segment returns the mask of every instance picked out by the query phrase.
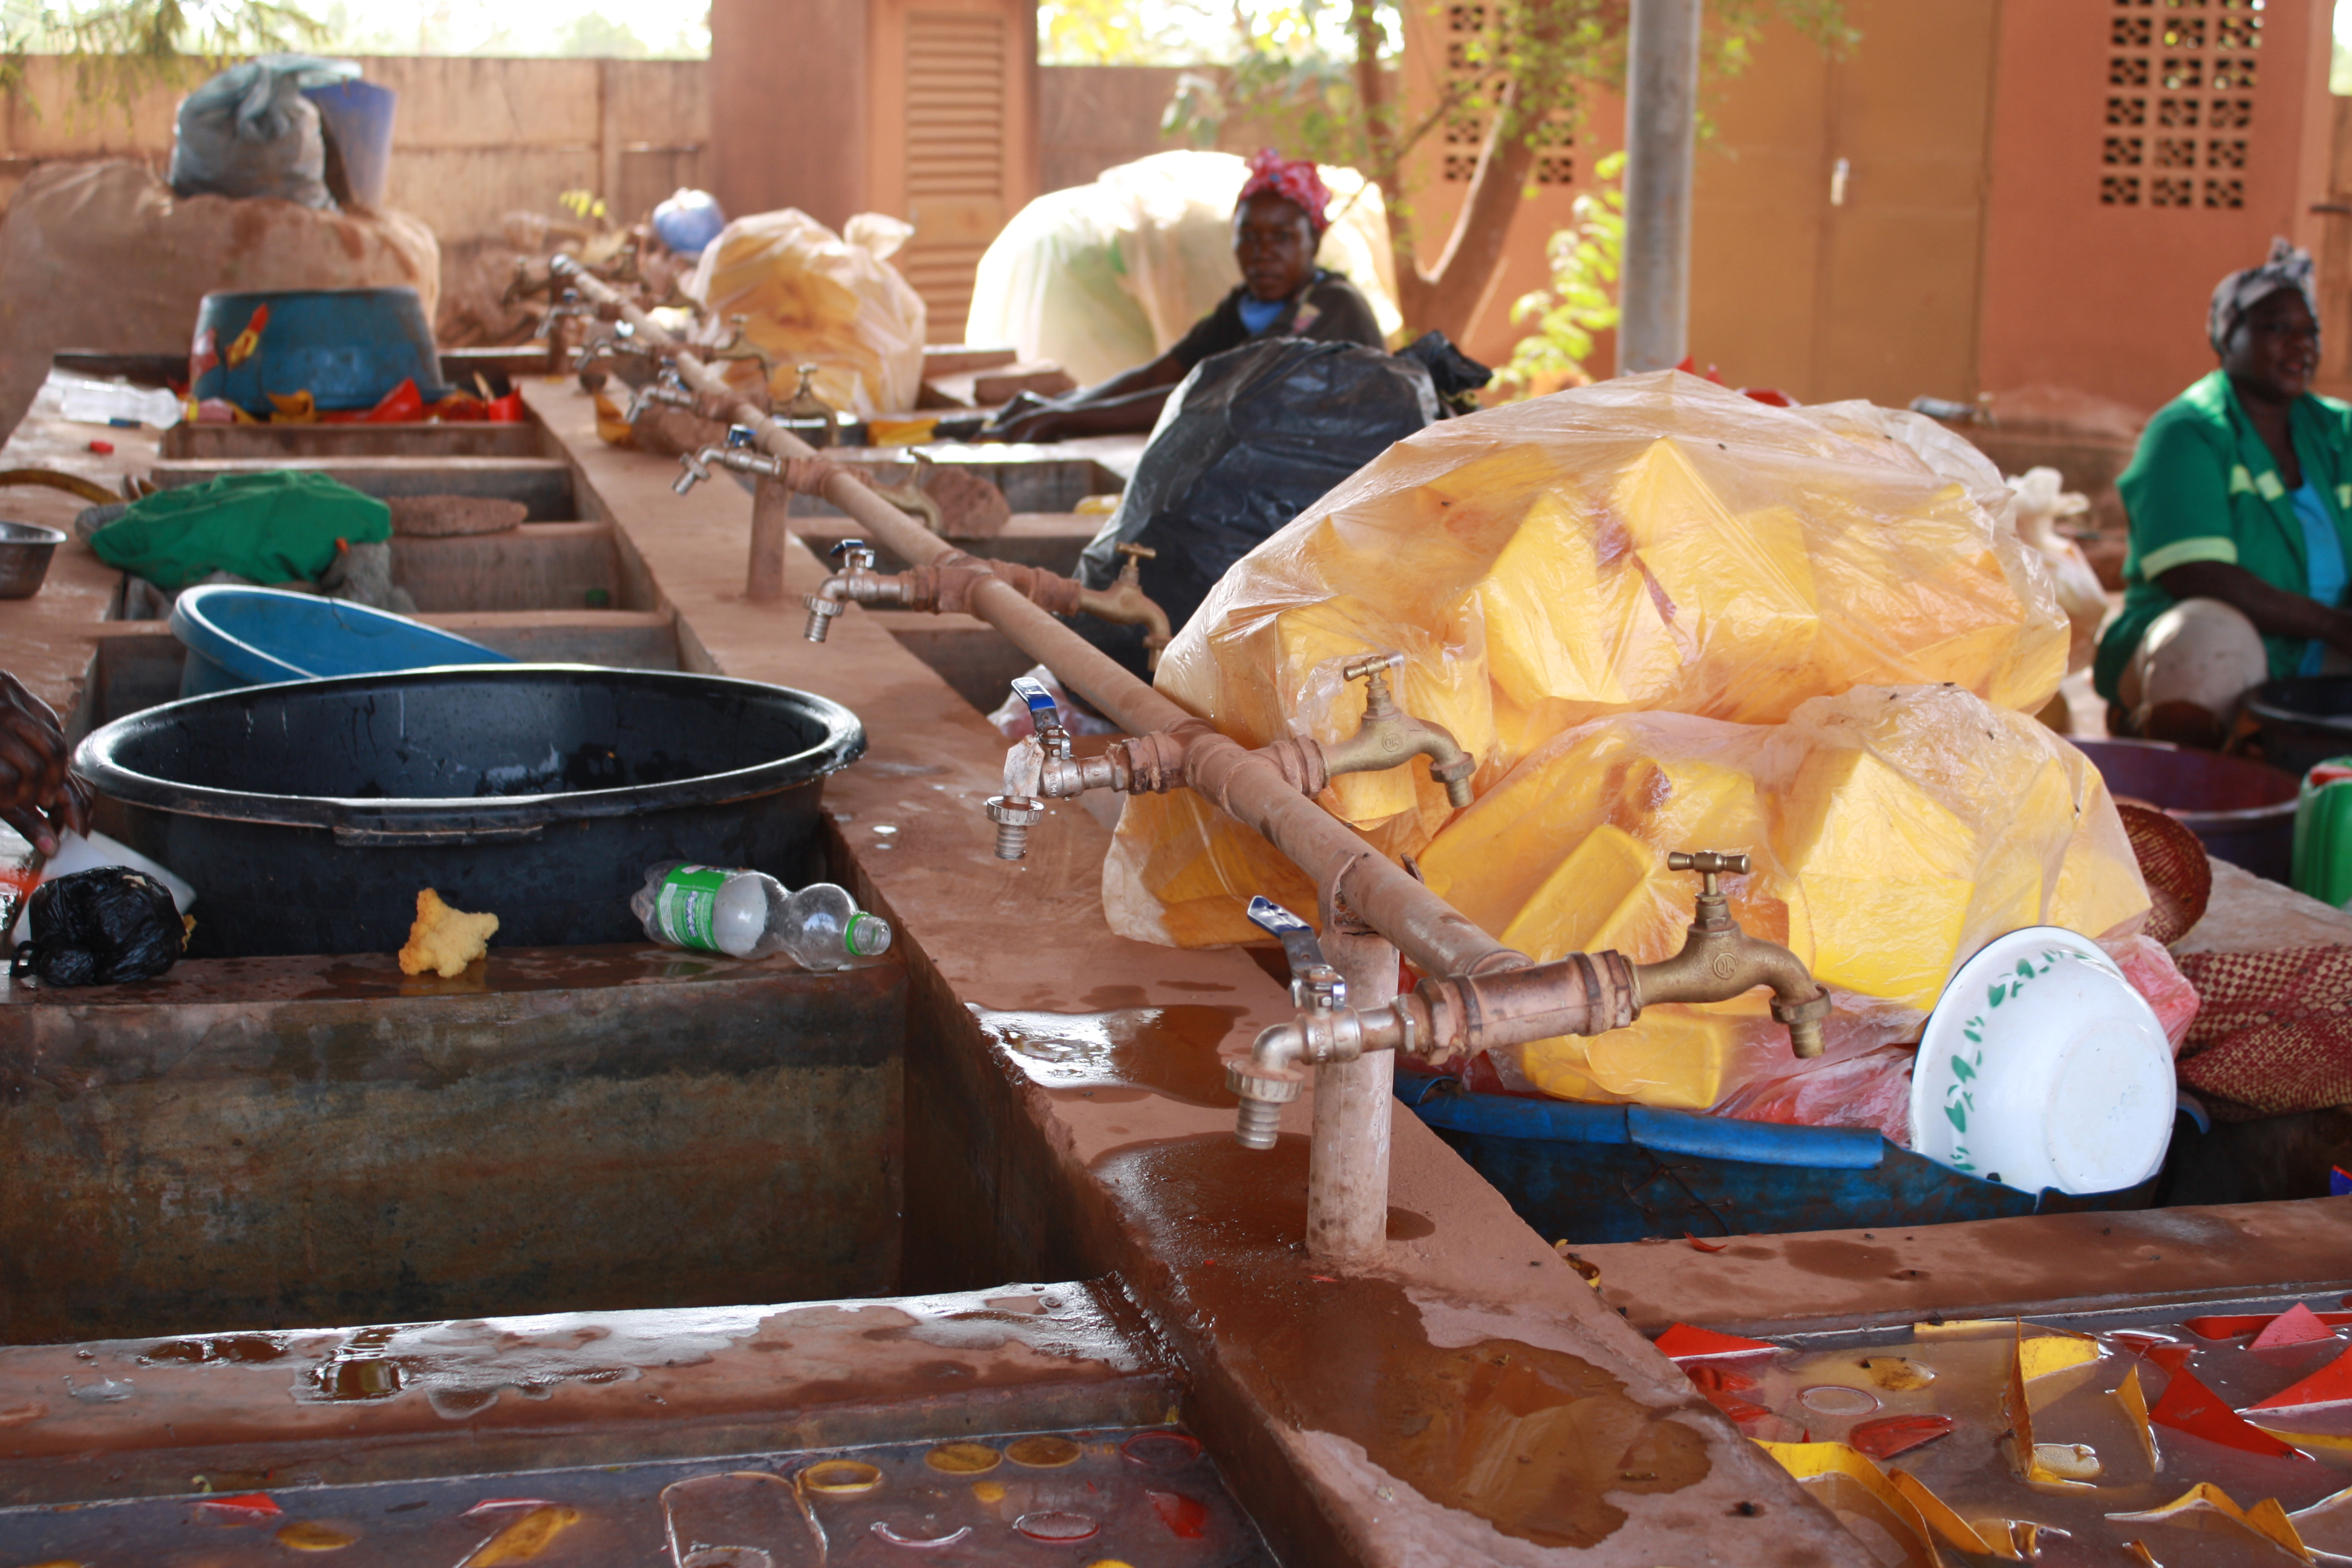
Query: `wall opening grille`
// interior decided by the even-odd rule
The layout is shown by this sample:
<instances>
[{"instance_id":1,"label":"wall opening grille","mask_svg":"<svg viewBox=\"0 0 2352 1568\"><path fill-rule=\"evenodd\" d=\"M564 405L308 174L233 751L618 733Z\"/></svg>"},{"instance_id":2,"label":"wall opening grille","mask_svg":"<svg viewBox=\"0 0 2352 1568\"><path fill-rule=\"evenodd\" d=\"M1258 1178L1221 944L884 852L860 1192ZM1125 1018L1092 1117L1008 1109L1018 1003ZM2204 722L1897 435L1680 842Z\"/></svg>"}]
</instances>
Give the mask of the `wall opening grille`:
<instances>
[{"instance_id":1,"label":"wall opening grille","mask_svg":"<svg viewBox=\"0 0 2352 1568\"><path fill-rule=\"evenodd\" d=\"M915 234L894 262L926 303L932 341L958 340L969 314L977 265L1003 215L1006 191L1005 147L1007 29L1002 14L911 12L907 16L907 105L906 193Z\"/></svg>"},{"instance_id":2,"label":"wall opening grille","mask_svg":"<svg viewBox=\"0 0 2352 1568\"><path fill-rule=\"evenodd\" d=\"M1490 102L1504 86L1504 78L1482 61L1489 52L1483 47L1491 21L1488 6L1477 4L1452 4L1444 11L1444 86L1445 91ZM1447 110L1442 126L1441 176L1445 183L1465 184L1473 178L1491 125L1492 110L1457 102ZM1533 135L1536 155L1531 178L1538 186L1571 185L1576 178L1575 140L1569 111L1555 109Z\"/></svg>"},{"instance_id":3,"label":"wall opening grille","mask_svg":"<svg viewBox=\"0 0 2352 1568\"><path fill-rule=\"evenodd\" d=\"M2105 117L2097 200L2104 205L2220 209L2242 208L2252 113L2263 37L2264 0L2116 0L2106 37ZM2231 171L2227 174L2144 175L2142 171Z\"/></svg>"}]
</instances>

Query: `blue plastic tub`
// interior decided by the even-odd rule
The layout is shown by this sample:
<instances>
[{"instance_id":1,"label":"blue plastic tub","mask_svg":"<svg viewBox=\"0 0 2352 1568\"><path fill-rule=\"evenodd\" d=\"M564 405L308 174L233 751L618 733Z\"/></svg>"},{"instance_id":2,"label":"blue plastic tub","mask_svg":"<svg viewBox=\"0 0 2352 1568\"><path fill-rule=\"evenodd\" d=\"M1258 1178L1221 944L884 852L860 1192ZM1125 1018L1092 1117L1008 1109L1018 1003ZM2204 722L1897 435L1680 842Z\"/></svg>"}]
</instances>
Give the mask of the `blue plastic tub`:
<instances>
[{"instance_id":1,"label":"blue plastic tub","mask_svg":"<svg viewBox=\"0 0 2352 1568\"><path fill-rule=\"evenodd\" d=\"M273 412L269 395L289 396L308 390L322 412L373 409L404 379L414 379L425 402L436 402L446 394L436 341L415 289L398 288L210 293L200 303L195 339L202 345L209 333L214 363L193 376L195 398L223 398L262 416ZM258 321L254 351L234 366L227 363L236 343Z\"/></svg>"},{"instance_id":2,"label":"blue plastic tub","mask_svg":"<svg viewBox=\"0 0 2352 1568\"><path fill-rule=\"evenodd\" d=\"M346 602L289 591L232 584L206 584L181 593L169 617L169 629L188 651L179 694L184 698L259 685L325 677L394 673L440 666L513 663L508 656L404 616Z\"/></svg>"},{"instance_id":3,"label":"blue plastic tub","mask_svg":"<svg viewBox=\"0 0 2352 1568\"><path fill-rule=\"evenodd\" d=\"M1398 1070L1397 1096L1508 1200L1515 1211L1548 1240L1584 1244L1635 1241L1653 1237L1719 1236L1926 1225L2045 1213L2147 1207L2158 1178L2122 1192L2100 1194L2029 1194L1955 1173L1867 1131L1790 1126L1635 1106L1606 1106L1464 1091L1456 1079Z\"/></svg>"},{"instance_id":4,"label":"blue plastic tub","mask_svg":"<svg viewBox=\"0 0 2352 1568\"><path fill-rule=\"evenodd\" d=\"M378 209L384 205L397 96L392 89L363 79L355 79L305 89L303 95L316 106L327 132L333 137L351 194L358 205Z\"/></svg>"}]
</instances>

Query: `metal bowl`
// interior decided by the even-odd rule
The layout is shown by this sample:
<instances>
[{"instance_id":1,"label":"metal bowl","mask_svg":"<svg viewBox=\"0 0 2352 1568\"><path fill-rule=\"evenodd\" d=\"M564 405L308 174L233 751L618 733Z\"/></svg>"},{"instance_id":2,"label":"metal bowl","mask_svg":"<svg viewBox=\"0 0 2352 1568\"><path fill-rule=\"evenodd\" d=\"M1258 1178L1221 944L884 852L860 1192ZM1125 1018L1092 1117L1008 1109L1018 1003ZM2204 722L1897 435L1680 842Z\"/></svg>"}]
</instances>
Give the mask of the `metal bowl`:
<instances>
[{"instance_id":1,"label":"metal bowl","mask_svg":"<svg viewBox=\"0 0 2352 1568\"><path fill-rule=\"evenodd\" d=\"M26 598L34 595L40 588L56 547L65 542L67 535L59 531L34 524L0 521L0 599Z\"/></svg>"}]
</instances>

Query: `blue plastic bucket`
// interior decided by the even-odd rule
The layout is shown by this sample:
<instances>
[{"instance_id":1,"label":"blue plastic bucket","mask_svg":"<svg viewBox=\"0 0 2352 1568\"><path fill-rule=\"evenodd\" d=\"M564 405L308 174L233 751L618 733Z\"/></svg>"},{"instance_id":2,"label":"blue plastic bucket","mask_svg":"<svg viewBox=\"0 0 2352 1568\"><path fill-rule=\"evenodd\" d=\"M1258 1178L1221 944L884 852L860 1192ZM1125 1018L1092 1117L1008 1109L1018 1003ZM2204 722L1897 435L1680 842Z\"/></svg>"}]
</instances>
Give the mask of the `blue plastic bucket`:
<instances>
[{"instance_id":1,"label":"blue plastic bucket","mask_svg":"<svg viewBox=\"0 0 2352 1568\"><path fill-rule=\"evenodd\" d=\"M438 349L415 289L394 287L374 289L207 293L200 304L195 337L201 346L209 331L213 363L194 376L194 396L226 399L259 416L271 413L270 395L289 396L308 390L320 411L372 409L405 379L414 379L426 402L437 401L447 390L440 376ZM254 330L253 351L233 366L227 362L242 336Z\"/></svg>"},{"instance_id":2,"label":"blue plastic bucket","mask_svg":"<svg viewBox=\"0 0 2352 1568\"><path fill-rule=\"evenodd\" d=\"M384 205L397 96L394 90L362 79L355 79L304 90L303 95L316 106L326 129L335 142L352 196L358 205L378 209Z\"/></svg>"},{"instance_id":3,"label":"blue plastic bucket","mask_svg":"<svg viewBox=\"0 0 2352 1568\"><path fill-rule=\"evenodd\" d=\"M1700 1237L1912 1226L2045 1213L2147 1207L2158 1179L2122 1192L2099 1194L2028 1194L1956 1173L1864 1130L1789 1126L1639 1106L1601 1105L1465 1091L1454 1078L1399 1069L1396 1095L1507 1198L1516 1212L1548 1240L1595 1245L1692 1234Z\"/></svg>"},{"instance_id":4,"label":"blue plastic bucket","mask_svg":"<svg viewBox=\"0 0 2352 1568\"><path fill-rule=\"evenodd\" d=\"M179 694L190 697L265 684L336 676L393 673L440 666L511 663L509 657L407 617L346 602L289 591L233 584L206 584L182 592L169 617L169 629L188 651Z\"/></svg>"}]
</instances>

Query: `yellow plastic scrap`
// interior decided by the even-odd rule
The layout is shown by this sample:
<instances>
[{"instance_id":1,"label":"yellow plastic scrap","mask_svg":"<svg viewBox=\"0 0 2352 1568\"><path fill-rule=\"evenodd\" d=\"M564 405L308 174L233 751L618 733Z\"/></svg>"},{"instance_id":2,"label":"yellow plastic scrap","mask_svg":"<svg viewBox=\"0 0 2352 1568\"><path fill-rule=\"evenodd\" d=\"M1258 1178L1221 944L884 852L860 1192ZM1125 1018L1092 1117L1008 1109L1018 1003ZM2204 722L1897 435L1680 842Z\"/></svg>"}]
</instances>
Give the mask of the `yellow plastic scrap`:
<instances>
[{"instance_id":1,"label":"yellow plastic scrap","mask_svg":"<svg viewBox=\"0 0 2352 1568\"><path fill-rule=\"evenodd\" d=\"M2047 702L2064 669L2069 628L2045 566L1996 513L2007 496L1990 463L1916 417L1856 405L1773 410L1685 374L1664 373L1622 378L1446 422L1399 442L1231 570L1162 657L1161 691L1248 746L1296 733L1335 742L1355 731L1362 699L1338 673L1348 660L1376 650L1402 655L1399 703L1452 731L1480 764L1473 784L1483 795L1578 726L1622 713L1677 714L1756 726L1782 725L1810 701L1871 686L1952 686L1998 709L2030 713ZM1189 945L1248 940L1247 898L1301 879L1254 834L1174 795L1130 797L1104 877L1107 911L1122 934ZM1322 799L1385 853L1416 855L1460 826L1418 763L1389 773L1342 777ZM1529 893L1576 844L1528 826L1488 830L1501 859L1532 862ZM2012 903L2045 903L2063 857L2054 855L2035 874L1985 884ZM2086 907L2118 901L2094 854L2079 870ZM1966 798L1993 799L2005 782L1987 777Z\"/></svg>"},{"instance_id":2,"label":"yellow plastic scrap","mask_svg":"<svg viewBox=\"0 0 2352 1568\"><path fill-rule=\"evenodd\" d=\"M2041 1325L2029 1336L2021 1325L2016 1349L2022 1378L2029 1383L2058 1372L2096 1362L2101 1352L2097 1341L2090 1335Z\"/></svg>"},{"instance_id":3,"label":"yellow plastic scrap","mask_svg":"<svg viewBox=\"0 0 2352 1568\"><path fill-rule=\"evenodd\" d=\"M2282 1550L2303 1563L2313 1562L2312 1554L2282 1506L2273 1499L2265 1499L2250 1509L2242 1509L2217 1486L2200 1481L2174 1501L2146 1511L2112 1513L2105 1516L2112 1522L2133 1524L2158 1524L2207 1531L2254 1541Z\"/></svg>"},{"instance_id":4,"label":"yellow plastic scrap","mask_svg":"<svg viewBox=\"0 0 2352 1568\"><path fill-rule=\"evenodd\" d=\"M2045 922L2099 934L2126 931L2148 906L2134 855L2097 770L2037 722L1952 689L1869 688L1806 704L1784 725L1747 726L1676 714L1633 714L1595 721L1549 742L1447 826L1419 858L1428 885L1507 943L1541 961L1611 948L1642 964L1679 952L1693 913L1698 879L1667 869L1670 852L1692 847L1747 851L1752 870L1727 881L1733 915L1749 933L1786 944L1840 995L1839 1010L1916 1027L1957 964L1995 935ZM1561 1097L1706 1110L1789 1048L1760 989L1726 1004L1647 1007L1633 1026L1585 1040L1555 1037L1521 1047L1518 1066L1534 1086ZM1212 882L1179 881L1188 916L1215 905Z\"/></svg>"},{"instance_id":5,"label":"yellow plastic scrap","mask_svg":"<svg viewBox=\"0 0 2352 1568\"><path fill-rule=\"evenodd\" d=\"M1897 1468L1889 1474L1890 1486L1916 1510L1925 1523L1946 1542L1961 1552L2017 1561L2020 1556L2004 1531L1989 1537L1976 1526L1966 1521L1908 1471Z\"/></svg>"},{"instance_id":6,"label":"yellow plastic scrap","mask_svg":"<svg viewBox=\"0 0 2352 1568\"><path fill-rule=\"evenodd\" d=\"M1837 1510L1878 1516L1875 1521L1904 1551L1908 1568L1939 1568L1942 1561L1927 1520L1915 1499L1925 1488L1905 1488L1891 1479L1864 1454L1846 1444L1832 1442L1780 1443L1758 1439L1758 1443L1807 1489L1825 1492L1822 1500ZM1865 1500L1875 1509L1848 1506ZM1838 1495L1848 1485L1854 1489Z\"/></svg>"},{"instance_id":7,"label":"yellow plastic scrap","mask_svg":"<svg viewBox=\"0 0 2352 1568\"><path fill-rule=\"evenodd\" d=\"M2139 1442L2143 1454L2153 1470L2159 1463L2156 1442L2147 1405L2135 1366L2127 1373L2115 1393L2115 1397L2122 1407Z\"/></svg>"}]
</instances>

